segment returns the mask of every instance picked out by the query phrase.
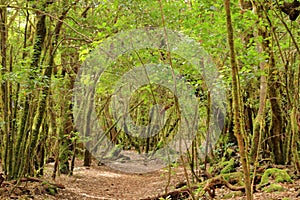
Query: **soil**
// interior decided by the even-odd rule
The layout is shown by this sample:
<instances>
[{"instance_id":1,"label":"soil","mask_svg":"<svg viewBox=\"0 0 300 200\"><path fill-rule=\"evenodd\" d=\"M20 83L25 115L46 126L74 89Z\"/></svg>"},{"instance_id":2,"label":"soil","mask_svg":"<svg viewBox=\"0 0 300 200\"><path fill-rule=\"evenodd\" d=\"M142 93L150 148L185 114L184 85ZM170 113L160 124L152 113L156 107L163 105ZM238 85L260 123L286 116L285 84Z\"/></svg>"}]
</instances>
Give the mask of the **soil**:
<instances>
[{"instance_id":1,"label":"soil","mask_svg":"<svg viewBox=\"0 0 300 200\"><path fill-rule=\"evenodd\" d=\"M58 189L57 193L53 195L50 194L41 188L41 182L37 183L32 182L22 183L20 187L14 190L13 194L3 193L0 199L31 199L52 200L56 199L73 200L93 200L97 199L114 200L129 200L142 199L159 195L164 193L167 185L167 192L174 191L177 184L185 182L186 178L185 177L184 168L179 166L172 168L170 178L170 184L168 184L168 180L169 174L168 169L163 169L148 173L140 174L134 174L126 173L114 170L106 166L98 166L96 162L90 167L82 167L82 162L77 160L73 176L60 175L55 181L51 180L51 175L53 164L48 164L43 180L60 185L64 185L65 189ZM278 200L282 199L289 200L300 199L300 180L296 180L291 184L283 184L285 190L281 192L266 193L261 191L255 193L254 200ZM216 199L227 199L246 199L242 194L234 193L226 188L222 187L216 190ZM27 188L27 192L23 192L24 188ZM232 197L228 198L228 194L232 194ZM201 199L210 199L202 197Z\"/></svg>"},{"instance_id":2,"label":"soil","mask_svg":"<svg viewBox=\"0 0 300 200\"><path fill-rule=\"evenodd\" d=\"M126 173L114 170L106 166L97 166L95 162L91 167L75 167L73 176L68 176L62 175L57 180L58 183L65 185L66 189L60 191L56 197L60 199L105 199L109 200L116 199L126 199L131 200L145 198L155 196L163 193L167 184L168 170L164 170L164 169L149 173L143 174L134 174ZM171 178L171 183L169 189L173 189L176 184L185 180L183 170L177 170L176 173L172 173Z\"/></svg>"}]
</instances>

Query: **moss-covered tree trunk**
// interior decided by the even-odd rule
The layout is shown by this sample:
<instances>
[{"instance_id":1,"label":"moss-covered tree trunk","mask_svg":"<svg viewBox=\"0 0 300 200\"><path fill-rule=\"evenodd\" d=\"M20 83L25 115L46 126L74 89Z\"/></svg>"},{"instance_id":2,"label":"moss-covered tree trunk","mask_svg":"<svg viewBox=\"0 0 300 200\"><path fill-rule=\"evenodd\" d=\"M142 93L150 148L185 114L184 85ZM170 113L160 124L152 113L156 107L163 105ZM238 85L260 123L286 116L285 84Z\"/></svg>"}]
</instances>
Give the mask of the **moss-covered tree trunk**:
<instances>
[{"instance_id":1,"label":"moss-covered tree trunk","mask_svg":"<svg viewBox=\"0 0 300 200\"><path fill-rule=\"evenodd\" d=\"M21 88L20 83L17 83L16 97L17 103L16 101L16 105L21 104L23 108L23 110L19 111L19 113L20 117L18 118L20 122L16 131L16 136L14 154L14 163L13 178L20 177L22 176L24 170L25 160L26 159L22 159L22 156L26 150L27 141L29 136L29 127L31 127L30 114L30 107L29 107L31 104L31 109L34 105L32 102L30 103L32 95L31 93L27 94L26 93L24 98L21 98L19 94ZM28 38L31 36L28 33L30 29L29 14L28 10L26 10L26 16L24 32L23 48L26 49L28 44ZM22 53L22 59L25 60L28 55L28 52L24 50ZM24 64L23 67L25 67ZM14 118L17 119L17 117Z\"/></svg>"},{"instance_id":2,"label":"moss-covered tree trunk","mask_svg":"<svg viewBox=\"0 0 300 200\"><path fill-rule=\"evenodd\" d=\"M11 118L9 97L10 96L9 89L9 82L5 79L5 75L8 73L7 58L7 12L6 8L0 8L0 33L1 39L0 44L1 58L1 64L0 68L1 72L1 97L0 106L1 120L4 124L1 124L2 129L1 130L1 136L2 152L3 166L4 174L8 176L9 180L11 175L10 172L12 168L11 164L12 158L10 154L12 148L11 139L12 135L11 134L10 121ZM1 4L6 2L2 1L1 0Z\"/></svg>"},{"instance_id":3,"label":"moss-covered tree trunk","mask_svg":"<svg viewBox=\"0 0 300 200\"><path fill-rule=\"evenodd\" d=\"M263 134L265 123L265 110L267 95L267 77L265 73L262 73L260 77L259 103L259 108L256 117L254 121L253 132L252 142L251 153L252 162L255 162L257 158L258 152L261 144L261 137ZM258 41L257 44L258 53L261 55L265 52L268 47L269 43L266 41L268 40L265 26L261 26L266 23L259 23L258 26L259 26L257 31L255 31L254 35L258 38L262 38L261 42ZM256 8L255 10L259 20L263 22L264 21L262 8L258 4L257 6L255 1L252 6ZM265 61L259 62L260 70L264 72L268 69L267 65L269 64Z\"/></svg>"},{"instance_id":4,"label":"moss-covered tree trunk","mask_svg":"<svg viewBox=\"0 0 300 200\"><path fill-rule=\"evenodd\" d=\"M240 88L239 76L238 72L238 68L235 56L234 43L233 29L231 19L230 0L224 0L225 7L226 13L227 28L228 38L228 42L230 50L231 71L232 73L232 90L233 104L234 132L237 139L238 144L240 153L242 166L243 168L245 185L246 195L247 200L253 200L251 185L250 176L250 169L248 160L247 155L247 149L245 149L245 131L242 113L243 113L241 101Z\"/></svg>"},{"instance_id":5,"label":"moss-covered tree trunk","mask_svg":"<svg viewBox=\"0 0 300 200\"><path fill-rule=\"evenodd\" d=\"M277 164L284 164L285 160L285 158L283 148L283 139L281 138L284 138L283 126L282 111L280 103L280 97L278 94L278 88L280 88L279 82L277 78L278 76L278 70L276 69L275 60L272 48L270 42L268 45L269 47L267 51L267 52L269 56L269 68L268 93L271 105L272 116L271 117L271 126L269 131L270 133L270 142L271 150L274 156L274 162Z\"/></svg>"},{"instance_id":6,"label":"moss-covered tree trunk","mask_svg":"<svg viewBox=\"0 0 300 200\"><path fill-rule=\"evenodd\" d=\"M40 128L42 124L45 109L46 105L46 98L48 89L47 82L42 83L44 86L41 92L41 99L39 100L36 114L34 116L30 137L30 141L29 146L27 150L25 160L29 161L26 167L27 174L34 175L34 161L36 157L36 147L39 137ZM41 71L40 66L40 59L42 52L47 31L46 26L46 14L39 12L37 12L37 20L35 41L34 45L34 49L31 66L32 73L31 76L32 79L36 78L37 73ZM49 77L49 70L45 69L44 75ZM44 4L43 10L44 10L47 4Z\"/></svg>"}]
</instances>

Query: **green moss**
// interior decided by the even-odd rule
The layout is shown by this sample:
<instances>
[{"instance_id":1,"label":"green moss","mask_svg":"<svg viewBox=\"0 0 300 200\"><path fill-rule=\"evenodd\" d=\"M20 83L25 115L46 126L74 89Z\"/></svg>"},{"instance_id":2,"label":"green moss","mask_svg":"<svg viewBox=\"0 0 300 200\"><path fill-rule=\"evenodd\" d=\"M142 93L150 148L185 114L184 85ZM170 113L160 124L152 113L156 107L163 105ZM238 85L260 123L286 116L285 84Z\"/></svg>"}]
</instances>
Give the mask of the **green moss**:
<instances>
[{"instance_id":1,"label":"green moss","mask_svg":"<svg viewBox=\"0 0 300 200\"><path fill-rule=\"evenodd\" d=\"M214 168L213 167L209 167L208 170L209 173L212 174L214 170Z\"/></svg>"},{"instance_id":2,"label":"green moss","mask_svg":"<svg viewBox=\"0 0 300 200\"><path fill-rule=\"evenodd\" d=\"M244 179L244 174L241 172L231 172L233 173L223 174L222 173L222 177L227 181L232 184L240 186L243 186L244 184L243 177Z\"/></svg>"},{"instance_id":3,"label":"green moss","mask_svg":"<svg viewBox=\"0 0 300 200\"><path fill-rule=\"evenodd\" d=\"M226 161L221 164L222 170L221 169L221 174L226 174L234 171L234 158L232 158L228 161Z\"/></svg>"},{"instance_id":4,"label":"green moss","mask_svg":"<svg viewBox=\"0 0 300 200\"><path fill-rule=\"evenodd\" d=\"M243 193L240 191L233 191L229 193L224 195L222 198L223 199L231 199L237 197L243 196Z\"/></svg>"},{"instance_id":5,"label":"green moss","mask_svg":"<svg viewBox=\"0 0 300 200\"><path fill-rule=\"evenodd\" d=\"M51 195L55 195L56 193L56 189L54 188L48 188L48 191L47 192Z\"/></svg>"},{"instance_id":6,"label":"green moss","mask_svg":"<svg viewBox=\"0 0 300 200\"><path fill-rule=\"evenodd\" d=\"M261 179L260 186L260 187L265 185L269 183L270 181L270 177L272 177L275 181L277 183L287 182L291 183L292 181L291 177L288 174L285 170L278 169L276 168L270 168L265 171Z\"/></svg>"},{"instance_id":7,"label":"green moss","mask_svg":"<svg viewBox=\"0 0 300 200\"><path fill-rule=\"evenodd\" d=\"M244 176L242 172L240 171L238 172L234 172L226 174L223 174L222 176L225 180L230 182L230 180L240 178L238 179L242 179Z\"/></svg>"},{"instance_id":8,"label":"green moss","mask_svg":"<svg viewBox=\"0 0 300 200\"><path fill-rule=\"evenodd\" d=\"M273 192L280 191L284 191L285 189L285 188L278 184L270 184L269 186L263 189L263 191L270 193Z\"/></svg>"},{"instance_id":9,"label":"green moss","mask_svg":"<svg viewBox=\"0 0 300 200\"><path fill-rule=\"evenodd\" d=\"M55 195L58 191L58 188L56 186L49 184L51 183L43 182L43 184L42 184L46 192L51 195Z\"/></svg>"}]
</instances>

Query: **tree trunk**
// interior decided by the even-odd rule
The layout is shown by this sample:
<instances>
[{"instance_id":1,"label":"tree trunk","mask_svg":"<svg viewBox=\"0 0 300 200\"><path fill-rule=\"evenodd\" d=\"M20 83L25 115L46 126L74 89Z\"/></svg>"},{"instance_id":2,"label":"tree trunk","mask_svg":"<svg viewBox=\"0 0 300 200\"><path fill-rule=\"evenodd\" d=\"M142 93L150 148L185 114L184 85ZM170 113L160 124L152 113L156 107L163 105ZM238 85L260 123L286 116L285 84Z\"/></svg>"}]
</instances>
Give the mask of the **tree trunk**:
<instances>
[{"instance_id":1,"label":"tree trunk","mask_svg":"<svg viewBox=\"0 0 300 200\"><path fill-rule=\"evenodd\" d=\"M261 143L261 138L263 134L265 123L265 110L267 95L267 78L263 73L260 77L260 81L259 102L259 109L257 113L256 117L254 121L253 132L251 153L252 162L256 162L257 156L259 152L258 153ZM266 31L266 27L259 27L257 33L253 33L257 38L262 37L262 43L258 42L257 41L258 52L259 54L263 54L263 53L268 47L269 43L265 41L267 41L268 40ZM261 6L253 5L253 7L256 7L256 13L254 14L257 14L259 19L263 20L262 16L263 12L261 8ZM265 73L267 63L265 62L261 62L260 64L259 62L260 70Z\"/></svg>"},{"instance_id":2,"label":"tree trunk","mask_svg":"<svg viewBox=\"0 0 300 200\"><path fill-rule=\"evenodd\" d=\"M1 98L0 107L1 119L4 121L3 128L1 131L3 137L1 142L3 150L2 154L4 174L8 176L9 180L11 175L10 172L10 168L13 167L9 165L10 159L12 159L9 155L9 151L11 143L10 142L11 134L9 125L10 123L9 102L9 84L7 80L3 79L4 75L8 72L7 65L7 29L6 25L7 21L7 12L6 8L0 8L0 28L1 34L0 32L1 38L0 44L1 58L1 83Z\"/></svg>"},{"instance_id":3,"label":"tree trunk","mask_svg":"<svg viewBox=\"0 0 300 200\"><path fill-rule=\"evenodd\" d=\"M85 149L84 158L84 162L83 166L90 166L91 165L92 157L92 156L88 149Z\"/></svg>"},{"instance_id":4,"label":"tree trunk","mask_svg":"<svg viewBox=\"0 0 300 200\"><path fill-rule=\"evenodd\" d=\"M245 142L245 129L243 121L241 100L240 91L240 85L239 81L238 68L235 56L234 44L233 29L231 19L230 4L230 0L224 0L225 7L226 13L227 28L228 38L228 42L230 49L230 58L232 70L232 91L233 103L234 125L234 129L235 135L237 139L240 153L242 166L243 168L245 185L246 195L247 200L253 200L251 185L250 176L250 169L248 160L244 142Z\"/></svg>"},{"instance_id":5,"label":"tree trunk","mask_svg":"<svg viewBox=\"0 0 300 200\"><path fill-rule=\"evenodd\" d=\"M271 150L274 156L274 162L277 164L284 164L285 160L285 158L283 150L283 142L282 138L285 137L281 134L283 134L282 127L282 118L281 113L282 113L280 105L280 99L277 93L277 89L279 88L279 84L276 77L278 76L277 73L278 72L275 66L275 60L273 52L270 48L268 52L269 56L269 79L268 83L269 91L269 95L271 106L272 115L271 118L270 136L271 136L270 142Z\"/></svg>"},{"instance_id":6,"label":"tree trunk","mask_svg":"<svg viewBox=\"0 0 300 200\"><path fill-rule=\"evenodd\" d=\"M30 162L29 161L28 171L29 169L28 174L33 175L34 175L34 169L32 168L34 165L34 158L37 142L39 137L39 133L43 118L44 110L45 112L46 102L46 98L48 94L48 89L47 80L44 84L47 86L43 89L42 93L41 98L38 104L37 112L34 118L31 134L31 140L29 148L28 147L27 157ZM37 25L36 30L36 37L34 47L34 51L31 66L32 72L31 77L33 80L36 76L36 74L39 70L39 63L42 50L44 42L46 35L46 15L41 13L39 13ZM48 67L45 71L44 75L50 78L51 74L49 71Z\"/></svg>"}]
</instances>

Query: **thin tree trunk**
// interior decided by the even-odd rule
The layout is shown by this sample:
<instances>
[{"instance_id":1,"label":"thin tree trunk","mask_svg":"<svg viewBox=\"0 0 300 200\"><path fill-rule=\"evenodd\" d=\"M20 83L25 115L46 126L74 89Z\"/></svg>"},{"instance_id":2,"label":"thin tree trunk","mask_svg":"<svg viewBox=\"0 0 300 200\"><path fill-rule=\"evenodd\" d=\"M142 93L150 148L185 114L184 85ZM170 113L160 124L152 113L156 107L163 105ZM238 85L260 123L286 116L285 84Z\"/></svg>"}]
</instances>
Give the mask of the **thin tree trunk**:
<instances>
[{"instance_id":1,"label":"thin tree trunk","mask_svg":"<svg viewBox=\"0 0 300 200\"><path fill-rule=\"evenodd\" d=\"M283 124L282 123L282 113L280 103L280 99L277 93L277 89L279 88L279 84L276 77L278 76L276 71L277 71L276 67L275 66L275 60L273 52L270 48L268 52L269 56L269 79L268 83L269 91L269 96L271 105L272 115L272 121L270 130L271 140L271 144L270 142L271 149L274 155L274 160L276 164L284 164L285 160L285 158L283 148L282 133L283 135L282 128Z\"/></svg>"},{"instance_id":2,"label":"thin tree trunk","mask_svg":"<svg viewBox=\"0 0 300 200\"><path fill-rule=\"evenodd\" d=\"M299 117L299 113L297 113L297 109L298 108L294 107L290 115L291 124L292 134L291 149L293 157L293 161L294 161L295 168L298 174L300 174L300 167L299 154L297 148L297 142L299 139L298 135L299 131L298 123Z\"/></svg>"},{"instance_id":3,"label":"thin tree trunk","mask_svg":"<svg viewBox=\"0 0 300 200\"><path fill-rule=\"evenodd\" d=\"M20 118L21 122L18 129L16 134L17 134L15 149L14 156L15 163L13 164L15 165L14 172L14 178L19 176L20 170L22 168L20 156L21 152L25 152L25 148L22 148L22 142L24 146L24 141L26 141L25 134L25 127L27 123L27 127L29 126L27 122L26 124L29 108L29 97L26 97L25 99L24 106L25 104L24 109L22 113L22 117ZM29 18L29 13L27 9L26 14L26 18L24 34L23 48L26 49L27 45L27 41L28 33L27 35L28 30ZM17 83L16 98L17 101L21 101L19 99L20 83ZM22 56L23 61L25 59L27 55L26 51L23 51ZM16 109L17 109L18 102L16 102L15 110ZM17 119L16 116L15 119Z\"/></svg>"},{"instance_id":4,"label":"thin tree trunk","mask_svg":"<svg viewBox=\"0 0 300 200\"><path fill-rule=\"evenodd\" d=\"M243 167L245 186L246 196L247 200L253 200L251 185L250 176L250 169L246 151L244 141L245 143L245 132L242 113L242 108L240 94L240 88L237 62L236 61L234 48L234 44L233 29L231 19L230 4L230 0L224 0L224 2L226 13L227 28L228 38L228 42L230 49L230 58L232 70L232 90L234 118L234 129L235 135L237 139L240 153L242 166Z\"/></svg>"},{"instance_id":5,"label":"thin tree trunk","mask_svg":"<svg viewBox=\"0 0 300 200\"><path fill-rule=\"evenodd\" d=\"M258 109L257 115L254 121L253 135L252 142L251 157L252 162L255 162L257 157L260 146L261 137L263 133L262 133L264 129L263 128L265 125L265 110L267 95L267 78L264 74L260 76L260 82L259 103L259 111ZM258 32L253 35L257 37L257 38L262 37L262 43L258 42L257 41L258 53L261 55L268 47L268 43L266 42L267 38L268 40L266 32L263 30L266 30L266 27L258 27ZM253 3L253 7L256 7L256 13L261 21L262 19L262 12L261 7L254 4ZM262 62L259 64L261 72L265 72L267 63L266 62Z\"/></svg>"},{"instance_id":6,"label":"thin tree trunk","mask_svg":"<svg viewBox=\"0 0 300 200\"><path fill-rule=\"evenodd\" d=\"M0 104L1 112L1 117L4 121L3 128L1 131L3 136L2 141L2 147L4 152L2 153L3 165L4 174L7 175L10 180L9 167L9 157L8 153L9 147L8 148L10 138L9 119L9 102L8 100L9 96L8 85L8 81L6 80L1 80L1 100ZM0 43L1 59L1 77L3 78L4 76L7 72L7 39L7 29L6 25L7 21L7 12L6 8L0 8L0 33L1 39Z\"/></svg>"},{"instance_id":7,"label":"thin tree trunk","mask_svg":"<svg viewBox=\"0 0 300 200\"><path fill-rule=\"evenodd\" d=\"M90 164L91 166L92 156L88 149L85 149L84 156L84 162L83 166L90 166Z\"/></svg>"}]
</instances>

